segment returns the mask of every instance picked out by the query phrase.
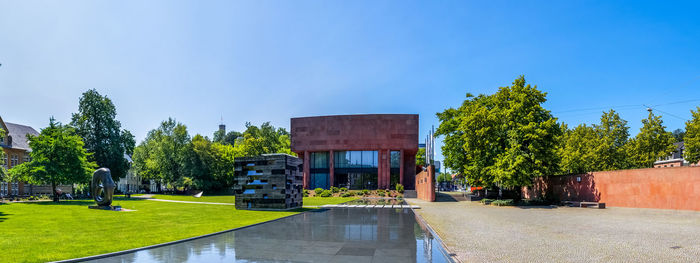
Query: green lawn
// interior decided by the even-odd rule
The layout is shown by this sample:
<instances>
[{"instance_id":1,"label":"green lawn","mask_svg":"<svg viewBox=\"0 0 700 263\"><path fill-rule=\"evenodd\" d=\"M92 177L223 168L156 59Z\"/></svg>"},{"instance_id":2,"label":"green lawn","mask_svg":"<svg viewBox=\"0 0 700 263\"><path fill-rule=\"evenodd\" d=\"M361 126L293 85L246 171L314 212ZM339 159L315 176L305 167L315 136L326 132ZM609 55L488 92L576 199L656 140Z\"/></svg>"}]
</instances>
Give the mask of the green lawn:
<instances>
[{"instance_id":1,"label":"green lawn","mask_svg":"<svg viewBox=\"0 0 700 263\"><path fill-rule=\"evenodd\" d=\"M157 199L174 200L183 201L204 202L227 203L235 203L235 197L232 195L208 196L203 196L199 198L196 198L192 196L186 195L155 195L152 197Z\"/></svg>"},{"instance_id":2,"label":"green lawn","mask_svg":"<svg viewBox=\"0 0 700 263\"><path fill-rule=\"evenodd\" d=\"M281 212L269 211L253 211L237 210L232 206L158 202L145 200L122 200L115 200L115 205L120 205L125 208L137 210L132 212L117 212L88 209L87 205L94 205L93 201L63 201L57 205L52 202L26 203L14 203L0 205L0 262L42 262L89 256L167 242L206 234L271 220L298 213L298 211Z\"/></svg>"},{"instance_id":3,"label":"green lawn","mask_svg":"<svg viewBox=\"0 0 700 263\"><path fill-rule=\"evenodd\" d=\"M303 200L303 206L319 206L327 204L338 204L358 199L357 197L304 197Z\"/></svg>"},{"instance_id":4,"label":"green lawn","mask_svg":"<svg viewBox=\"0 0 700 263\"><path fill-rule=\"evenodd\" d=\"M94 201L63 201L57 204L50 202L0 204L0 262L43 262L82 257L118 251L182 239L267 221L299 213L305 210L284 211L286 212L236 210L234 206L160 202L138 199L126 199L119 196L112 205L121 205L123 208L137 210L132 212L117 212L88 209L87 205L94 205ZM188 196L158 195L157 198L175 200L234 203L233 196L206 196L199 198ZM346 202L357 198L327 197L308 197L304 199L304 206L316 206Z\"/></svg>"},{"instance_id":5,"label":"green lawn","mask_svg":"<svg viewBox=\"0 0 700 263\"><path fill-rule=\"evenodd\" d=\"M197 198L191 196L181 195L154 195L153 198L171 200L201 202L235 203L235 198L233 195L217 196L204 196ZM337 204L347 202L352 200L359 199L356 197L303 197L303 206L319 206L327 204Z\"/></svg>"}]
</instances>

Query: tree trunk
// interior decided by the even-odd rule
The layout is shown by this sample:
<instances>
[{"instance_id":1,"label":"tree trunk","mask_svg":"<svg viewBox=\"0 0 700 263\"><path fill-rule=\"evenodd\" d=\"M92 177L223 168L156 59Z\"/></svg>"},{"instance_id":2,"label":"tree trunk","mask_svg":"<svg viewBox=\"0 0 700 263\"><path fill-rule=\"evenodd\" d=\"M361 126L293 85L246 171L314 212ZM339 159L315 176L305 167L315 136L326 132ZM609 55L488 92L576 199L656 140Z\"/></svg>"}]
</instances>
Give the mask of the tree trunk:
<instances>
[{"instance_id":1,"label":"tree trunk","mask_svg":"<svg viewBox=\"0 0 700 263\"><path fill-rule=\"evenodd\" d=\"M56 190L56 182L54 181L52 181L52 187L53 197L54 195L53 200L55 202L59 202L59 197Z\"/></svg>"}]
</instances>

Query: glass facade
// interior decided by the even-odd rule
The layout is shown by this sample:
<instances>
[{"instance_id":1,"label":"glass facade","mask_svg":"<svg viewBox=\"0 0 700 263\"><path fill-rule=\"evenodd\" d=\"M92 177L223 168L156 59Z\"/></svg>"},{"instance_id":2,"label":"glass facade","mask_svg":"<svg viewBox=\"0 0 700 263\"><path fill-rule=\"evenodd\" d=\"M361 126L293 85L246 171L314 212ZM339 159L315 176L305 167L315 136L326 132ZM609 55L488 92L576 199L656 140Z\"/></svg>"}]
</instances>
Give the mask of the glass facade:
<instances>
[{"instance_id":1,"label":"glass facade","mask_svg":"<svg viewBox=\"0 0 700 263\"><path fill-rule=\"evenodd\" d=\"M310 166L310 183L309 187L312 189L319 188L328 189L330 188L329 181L329 152L310 152L310 158L309 162Z\"/></svg>"},{"instance_id":2,"label":"glass facade","mask_svg":"<svg viewBox=\"0 0 700 263\"><path fill-rule=\"evenodd\" d=\"M363 189L377 189L378 181L378 151L338 151L334 153L334 186L341 187L345 187L356 190Z\"/></svg>"},{"instance_id":3,"label":"glass facade","mask_svg":"<svg viewBox=\"0 0 700 263\"><path fill-rule=\"evenodd\" d=\"M396 184L398 184L400 179L400 164L401 160L400 151L391 151L390 154L390 182L389 189L396 189Z\"/></svg>"}]
</instances>

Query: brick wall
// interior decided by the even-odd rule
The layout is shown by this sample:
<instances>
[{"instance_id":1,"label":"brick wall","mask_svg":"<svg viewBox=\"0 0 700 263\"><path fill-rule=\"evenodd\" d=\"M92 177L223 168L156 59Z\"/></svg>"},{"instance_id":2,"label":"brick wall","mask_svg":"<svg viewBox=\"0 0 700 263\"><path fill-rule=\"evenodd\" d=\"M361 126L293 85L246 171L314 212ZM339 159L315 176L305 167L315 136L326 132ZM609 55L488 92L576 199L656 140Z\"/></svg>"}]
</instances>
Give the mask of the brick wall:
<instances>
[{"instance_id":1,"label":"brick wall","mask_svg":"<svg viewBox=\"0 0 700 263\"><path fill-rule=\"evenodd\" d=\"M416 175L415 182L415 187L417 195L417 198L427 201L434 202L435 200L435 175L434 166L430 165L426 170L422 171Z\"/></svg>"},{"instance_id":2,"label":"brick wall","mask_svg":"<svg viewBox=\"0 0 700 263\"><path fill-rule=\"evenodd\" d=\"M674 167L670 168L655 168L592 172L587 174L540 177L535 179L533 186L522 188L523 198L549 197L563 201L591 201L604 202L607 206L691 210L700 211L700 167Z\"/></svg>"}]
</instances>

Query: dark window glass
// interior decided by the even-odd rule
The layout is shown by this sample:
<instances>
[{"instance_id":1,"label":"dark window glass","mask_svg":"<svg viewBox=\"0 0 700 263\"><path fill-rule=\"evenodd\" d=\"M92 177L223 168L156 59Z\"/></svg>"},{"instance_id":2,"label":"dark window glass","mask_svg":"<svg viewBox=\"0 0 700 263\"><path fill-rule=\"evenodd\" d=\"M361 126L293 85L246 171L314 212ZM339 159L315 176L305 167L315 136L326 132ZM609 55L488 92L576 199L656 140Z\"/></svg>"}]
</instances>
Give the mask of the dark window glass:
<instances>
[{"instance_id":1,"label":"dark window glass","mask_svg":"<svg viewBox=\"0 0 700 263\"><path fill-rule=\"evenodd\" d=\"M390 167L393 168L400 168L400 151L391 151L390 154L390 160L391 164Z\"/></svg>"},{"instance_id":2,"label":"dark window glass","mask_svg":"<svg viewBox=\"0 0 700 263\"><path fill-rule=\"evenodd\" d=\"M328 157L328 152L312 152L310 155L310 168L329 168Z\"/></svg>"}]
</instances>

